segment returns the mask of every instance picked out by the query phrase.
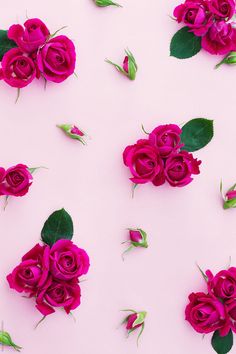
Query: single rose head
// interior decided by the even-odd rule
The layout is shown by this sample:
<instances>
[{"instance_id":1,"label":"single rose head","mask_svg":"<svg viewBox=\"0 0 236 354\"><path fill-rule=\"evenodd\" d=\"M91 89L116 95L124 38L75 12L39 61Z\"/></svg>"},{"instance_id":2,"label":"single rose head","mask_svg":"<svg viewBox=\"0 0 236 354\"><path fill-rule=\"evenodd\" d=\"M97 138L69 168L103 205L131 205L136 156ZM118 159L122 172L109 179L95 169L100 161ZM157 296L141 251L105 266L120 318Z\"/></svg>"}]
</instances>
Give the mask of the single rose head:
<instances>
[{"instance_id":1,"label":"single rose head","mask_svg":"<svg viewBox=\"0 0 236 354\"><path fill-rule=\"evenodd\" d=\"M43 22L37 18L29 19L24 23L24 27L18 24L13 25L9 28L8 33L8 38L16 42L18 46L22 51L27 53L31 53L38 50L41 46L45 44L46 40L49 38L50 34L49 30Z\"/></svg>"},{"instance_id":2,"label":"single rose head","mask_svg":"<svg viewBox=\"0 0 236 354\"><path fill-rule=\"evenodd\" d=\"M212 0L210 1L209 2L209 11L214 14L217 19L224 19L228 21L229 20L232 18L235 12L235 0Z\"/></svg>"},{"instance_id":3,"label":"single rose head","mask_svg":"<svg viewBox=\"0 0 236 354\"><path fill-rule=\"evenodd\" d=\"M59 308L57 307L64 308L67 314L68 314L73 310L77 308L80 304L80 300L81 294L80 287L77 280L67 281L55 280L51 277L49 277L46 283L43 288L39 289L36 300L36 308L45 316L49 315L55 312L55 308Z\"/></svg>"},{"instance_id":4,"label":"single rose head","mask_svg":"<svg viewBox=\"0 0 236 354\"><path fill-rule=\"evenodd\" d=\"M32 184L33 178L27 166L22 164L19 164L15 166L10 168L5 171L5 176L4 180L0 183L0 195L13 196L23 196L28 193L29 188Z\"/></svg>"},{"instance_id":5,"label":"single rose head","mask_svg":"<svg viewBox=\"0 0 236 354\"><path fill-rule=\"evenodd\" d=\"M162 158L166 158L175 151L179 149L181 144L181 140L180 136L182 132L180 128L177 125L173 124L169 124L165 125L161 125L157 127L149 134L149 138L150 144L156 146L158 150L160 155Z\"/></svg>"},{"instance_id":6,"label":"single rose head","mask_svg":"<svg viewBox=\"0 0 236 354\"><path fill-rule=\"evenodd\" d=\"M162 160L156 147L150 144L149 140L141 139L143 140L138 140L136 144L129 146L127 146L123 153L123 160L125 165L129 168L132 175L130 179L134 184L143 184L148 182L152 182L156 186L162 185L165 181L164 170L164 165Z\"/></svg>"},{"instance_id":7,"label":"single rose head","mask_svg":"<svg viewBox=\"0 0 236 354\"><path fill-rule=\"evenodd\" d=\"M123 62L123 66L122 67L114 63L109 60L106 60L106 62L114 66L117 70L123 74L131 80L135 80L138 67L135 59L132 53L127 49L128 50L125 50L126 55Z\"/></svg>"},{"instance_id":8,"label":"single rose head","mask_svg":"<svg viewBox=\"0 0 236 354\"><path fill-rule=\"evenodd\" d=\"M131 244L135 247L142 247L147 248L148 246L147 239L147 235L145 231L139 228L137 229L129 229L129 236Z\"/></svg>"},{"instance_id":9,"label":"single rose head","mask_svg":"<svg viewBox=\"0 0 236 354\"><path fill-rule=\"evenodd\" d=\"M133 310L124 310L130 312L131 312L124 320L123 322L126 326L128 337L130 334L131 333L139 328L141 328L137 339L137 343L138 345L138 341L144 329L145 321L147 315L147 311L137 312Z\"/></svg>"},{"instance_id":10,"label":"single rose head","mask_svg":"<svg viewBox=\"0 0 236 354\"><path fill-rule=\"evenodd\" d=\"M224 301L228 301L236 298L236 268L232 267L227 270L225 270L221 271L214 276L210 270L206 270L206 275L208 279L207 284L209 293L213 295L215 297L220 299Z\"/></svg>"},{"instance_id":11,"label":"single rose head","mask_svg":"<svg viewBox=\"0 0 236 354\"><path fill-rule=\"evenodd\" d=\"M81 276L87 274L90 265L88 256L86 252L82 249L77 247L73 242L69 240L61 239L56 242L51 248L50 253L50 271L54 279L65 281L76 279Z\"/></svg>"},{"instance_id":12,"label":"single rose head","mask_svg":"<svg viewBox=\"0 0 236 354\"><path fill-rule=\"evenodd\" d=\"M202 39L202 48L209 52L210 54L217 55L225 55L232 51L236 51L236 29L232 27L232 25L222 20L223 21L218 21L213 24L207 33Z\"/></svg>"},{"instance_id":13,"label":"single rose head","mask_svg":"<svg viewBox=\"0 0 236 354\"><path fill-rule=\"evenodd\" d=\"M225 304L227 310L228 316L229 314L231 328L235 334L236 330L236 299L232 299L228 301Z\"/></svg>"},{"instance_id":14,"label":"single rose head","mask_svg":"<svg viewBox=\"0 0 236 354\"><path fill-rule=\"evenodd\" d=\"M104 7L113 6L120 7L122 6L117 3L110 0L95 0L95 4L99 7Z\"/></svg>"},{"instance_id":15,"label":"single rose head","mask_svg":"<svg viewBox=\"0 0 236 354\"><path fill-rule=\"evenodd\" d=\"M182 151L172 155L166 160L165 169L165 175L166 179L171 186L176 187L182 187L188 184L193 180L192 175L200 173L199 166L201 163L201 161L194 159L192 154L191 154L186 151Z\"/></svg>"},{"instance_id":16,"label":"single rose head","mask_svg":"<svg viewBox=\"0 0 236 354\"><path fill-rule=\"evenodd\" d=\"M236 206L236 184L234 184L227 192L223 198L224 202L223 203L223 208L226 209L235 208Z\"/></svg>"},{"instance_id":17,"label":"single rose head","mask_svg":"<svg viewBox=\"0 0 236 354\"><path fill-rule=\"evenodd\" d=\"M86 144L84 137L86 137L86 134L76 126L71 124L64 124L56 126L59 128L63 131L64 131L66 135L73 139L78 140L84 145Z\"/></svg>"},{"instance_id":18,"label":"single rose head","mask_svg":"<svg viewBox=\"0 0 236 354\"><path fill-rule=\"evenodd\" d=\"M187 306L185 311L186 319L195 330L199 333L205 334L219 330L220 336L226 336L230 329L230 323L228 314L224 304L216 298L210 295L201 292L190 294L189 299L189 303Z\"/></svg>"},{"instance_id":19,"label":"single rose head","mask_svg":"<svg viewBox=\"0 0 236 354\"><path fill-rule=\"evenodd\" d=\"M50 39L44 46L39 49L37 56L37 62L39 70L44 78L49 81L52 81L56 83L59 83L65 80L74 73L76 60L76 56L75 47L72 41L66 36L61 35Z\"/></svg>"},{"instance_id":20,"label":"single rose head","mask_svg":"<svg viewBox=\"0 0 236 354\"><path fill-rule=\"evenodd\" d=\"M42 287L46 281L48 276L49 268L49 254L50 250L49 246L42 246L38 244L30 250L26 255L22 257L22 262L7 276L7 280L11 288L19 292L25 292L29 294L29 296L34 296L37 292L38 288Z\"/></svg>"},{"instance_id":21,"label":"single rose head","mask_svg":"<svg viewBox=\"0 0 236 354\"><path fill-rule=\"evenodd\" d=\"M18 48L12 48L4 54L1 64L0 75L0 79L3 79L7 84L11 86L19 89L27 86L33 81L36 76L36 67L34 62L31 58L26 55Z\"/></svg>"},{"instance_id":22,"label":"single rose head","mask_svg":"<svg viewBox=\"0 0 236 354\"><path fill-rule=\"evenodd\" d=\"M204 36L207 32L210 27L213 23L213 15L209 11L209 5L207 1L201 0L186 0L184 3L176 7L174 11L174 16L179 23L184 23L190 30L192 32L197 36Z\"/></svg>"},{"instance_id":23,"label":"single rose head","mask_svg":"<svg viewBox=\"0 0 236 354\"><path fill-rule=\"evenodd\" d=\"M2 350L4 347L5 346L11 347L15 350L19 352L23 348L14 343L9 333L5 331L1 330L0 333L0 343L2 346Z\"/></svg>"}]
</instances>

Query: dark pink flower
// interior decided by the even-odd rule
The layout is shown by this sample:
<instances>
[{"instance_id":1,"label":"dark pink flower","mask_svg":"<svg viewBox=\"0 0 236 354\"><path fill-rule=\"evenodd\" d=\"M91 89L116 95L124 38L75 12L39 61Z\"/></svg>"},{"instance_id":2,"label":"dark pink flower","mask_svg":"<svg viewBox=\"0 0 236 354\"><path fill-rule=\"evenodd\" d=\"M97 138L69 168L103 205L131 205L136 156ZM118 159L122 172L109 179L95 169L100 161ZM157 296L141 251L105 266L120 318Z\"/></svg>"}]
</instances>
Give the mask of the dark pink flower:
<instances>
[{"instance_id":1,"label":"dark pink flower","mask_svg":"<svg viewBox=\"0 0 236 354\"><path fill-rule=\"evenodd\" d=\"M14 40L18 46L23 52L30 53L37 51L39 47L43 45L49 37L50 33L45 24L37 18L27 20L24 24L25 29L21 25L17 24L11 26L8 31L8 38Z\"/></svg>"},{"instance_id":2,"label":"dark pink flower","mask_svg":"<svg viewBox=\"0 0 236 354\"><path fill-rule=\"evenodd\" d=\"M37 292L39 288L43 286L48 276L49 266L49 254L50 250L49 246L41 246L38 244L32 248L26 255L22 257L22 261L7 277L10 288L14 289L19 292L27 292L30 296L34 296Z\"/></svg>"},{"instance_id":3,"label":"dark pink flower","mask_svg":"<svg viewBox=\"0 0 236 354\"><path fill-rule=\"evenodd\" d=\"M232 51L236 50L236 29L234 29L230 23L226 23L225 21L216 21L211 27L208 32L202 39L202 48L203 48L210 53L216 55L223 55L227 54L231 51Z\"/></svg>"},{"instance_id":4,"label":"dark pink flower","mask_svg":"<svg viewBox=\"0 0 236 354\"><path fill-rule=\"evenodd\" d=\"M149 139L150 143L158 148L159 153L162 158L166 158L174 151L180 147L180 136L182 131L181 130L177 125L173 124L168 124L166 125L161 125L155 128L149 135Z\"/></svg>"},{"instance_id":5,"label":"dark pink flower","mask_svg":"<svg viewBox=\"0 0 236 354\"><path fill-rule=\"evenodd\" d=\"M227 335L230 329L230 324L229 317L225 308L224 304L217 299L209 295L200 292L190 294L189 299L190 302L187 306L185 311L186 319L197 332L202 333L208 333L216 331L214 330L219 330L220 335L223 336Z\"/></svg>"},{"instance_id":6,"label":"dark pink flower","mask_svg":"<svg viewBox=\"0 0 236 354\"><path fill-rule=\"evenodd\" d=\"M80 300L81 294L80 287L77 280L73 281L61 281L53 280L52 277L49 277L46 283L42 288L38 290L36 301L36 308L45 316L46 316L55 312L54 307L63 307L68 314L80 305Z\"/></svg>"},{"instance_id":7,"label":"dark pink flower","mask_svg":"<svg viewBox=\"0 0 236 354\"><path fill-rule=\"evenodd\" d=\"M73 134L81 136L81 137L85 135L78 127L74 126L72 126L71 129L70 133Z\"/></svg>"},{"instance_id":8,"label":"dark pink flower","mask_svg":"<svg viewBox=\"0 0 236 354\"><path fill-rule=\"evenodd\" d=\"M50 271L52 275L55 279L64 280L70 280L81 276L87 273L90 265L89 262L89 258L87 254L84 250L77 247L73 242L69 240L61 239L56 242L52 247L50 253Z\"/></svg>"},{"instance_id":9,"label":"dark pink flower","mask_svg":"<svg viewBox=\"0 0 236 354\"><path fill-rule=\"evenodd\" d=\"M134 324L138 317L138 314L136 313L132 313L134 314L129 315L127 319L126 329L128 330L135 329L136 329L142 326L142 323L138 324L139 325L134 325Z\"/></svg>"},{"instance_id":10,"label":"dark pink flower","mask_svg":"<svg viewBox=\"0 0 236 354\"><path fill-rule=\"evenodd\" d=\"M215 297L220 298L225 301L227 301L231 299L236 298L236 268L232 267L227 270L225 270L221 271L214 276L210 270L206 270L206 275L208 279L208 287L209 293L213 294Z\"/></svg>"},{"instance_id":11,"label":"dark pink flower","mask_svg":"<svg viewBox=\"0 0 236 354\"><path fill-rule=\"evenodd\" d=\"M216 17L229 20L230 19L232 18L235 12L235 0L212 0L210 1L209 2L209 9Z\"/></svg>"},{"instance_id":12,"label":"dark pink flower","mask_svg":"<svg viewBox=\"0 0 236 354\"><path fill-rule=\"evenodd\" d=\"M142 139L143 140L138 140L136 144L129 146L124 150L123 155L124 164L129 167L130 171L133 176L130 179L133 183L138 184L143 184L148 182L152 182L156 186L163 184L165 181L164 173L163 162L156 147L151 145L148 140Z\"/></svg>"},{"instance_id":13,"label":"dark pink flower","mask_svg":"<svg viewBox=\"0 0 236 354\"><path fill-rule=\"evenodd\" d=\"M0 184L0 195L13 196L23 196L28 193L29 188L32 184L33 178L26 165L20 164L17 165L12 167L5 171L5 175L4 178Z\"/></svg>"},{"instance_id":14,"label":"dark pink flower","mask_svg":"<svg viewBox=\"0 0 236 354\"><path fill-rule=\"evenodd\" d=\"M232 299L230 300L225 303L228 314L230 318L230 325L232 330L236 333L236 300L234 299Z\"/></svg>"},{"instance_id":15,"label":"dark pink flower","mask_svg":"<svg viewBox=\"0 0 236 354\"><path fill-rule=\"evenodd\" d=\"M213 23L213 16L209 13L208 8L208 2L203 0L186 0L184 3L176 7L174 11L174 15L179 23L182 22L189 27L192 32L197 36L202 36L206 34L209 28Z\"/></svg>"},{"instance_id":16,"label":"dark pink flower","mask_svg":"<svg viewBox=\"0 0 236 354\"><path fill-rule=\"evenodd\" d=\"M39 49L37 57L37 61L38 67L40 71L46 80L52 81L58 83L63 81L73 74L75 69L76 55L75 48L73 42L67 37L62 35L53 38L48 41L43 47Z\"/></svg>"},{"instance_id":17,"label":"dark pink flower","mask_svg":"<svg viewBox=\"0 0 236 354\"><path fill-rule=\"evenodd\" d=\"M170 185L174 187L182 187L188 184L193 180L192 175L193 174L200 174L199 165L202 163L196 159L194 159L192 154L191 154L186 151L182 151L180 152L172 155L166 160L165 169L165 176Z\"/></svg>"},{"instance_id":18,"label":"dark pink flower","mask_svg":"<svg viewBox=\"0 0 236 354\"><path fill-rule=\"evenodd\" d=\"M18 48L12 48L4 54L3 58L1 63L2 67L0 70L0 79L2 79L8 84L13 87L18 88L22 88L28 85L33 81L36 76L36 68L34 63L32 59L26 55Z\"/></svg>"}]
</instances>

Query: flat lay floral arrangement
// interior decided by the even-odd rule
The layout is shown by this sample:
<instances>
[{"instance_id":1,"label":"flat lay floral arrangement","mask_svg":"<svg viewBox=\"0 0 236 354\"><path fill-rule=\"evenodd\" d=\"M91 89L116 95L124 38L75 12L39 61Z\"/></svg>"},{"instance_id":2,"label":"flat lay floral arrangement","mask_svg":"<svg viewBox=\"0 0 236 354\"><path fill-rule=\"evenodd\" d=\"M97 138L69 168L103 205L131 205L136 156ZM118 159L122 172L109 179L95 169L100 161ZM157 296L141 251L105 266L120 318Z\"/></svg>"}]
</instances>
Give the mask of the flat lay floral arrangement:
<instances>
[{"instance_id":1,"label":"flat lay floral arrangement","mask_svg":"<svg viewBox=\"0 0 236 354\"><path fill-rule=\"evenodd\" d=\"M213 55L221 55L226 56L217 64L216 68L222 64L236 64L236 28L234 20L235 20L235 0L187 0L175 8L173 14L175 20L183 26L174 36L172 39L170 47L170 54L176 58L183 59L189 58L197 54L202 49Z\"/></svg>"}]
</instances>

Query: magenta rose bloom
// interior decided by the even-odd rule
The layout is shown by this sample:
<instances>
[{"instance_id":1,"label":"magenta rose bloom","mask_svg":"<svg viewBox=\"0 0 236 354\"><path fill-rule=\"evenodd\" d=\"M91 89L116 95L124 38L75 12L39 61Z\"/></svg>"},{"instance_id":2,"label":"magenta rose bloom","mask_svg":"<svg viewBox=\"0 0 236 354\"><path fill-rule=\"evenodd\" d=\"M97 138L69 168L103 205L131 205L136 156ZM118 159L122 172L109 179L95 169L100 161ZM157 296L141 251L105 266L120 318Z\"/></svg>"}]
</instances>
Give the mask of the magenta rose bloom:
<instances>
[{"instance_id":1,"label":"magenta rose bloom","mask_svg":"<svg viewBox=\"0 0 236 354\"><path fill-rule=\"evenodd\" d=\"M33 178L26 165L21 164L15 165L17 166L12 167L5 171L5 175L4 179L0 184L0 195L5 195L10 196L10 195L18 197L19 196L23 196L28 193L29 188L32 184Z\"/></svg>"},{"instance_id":2,"label":"magenta rose bloom","mask_svg":"<svg viewBox=\"0 0 236 354\"><path fill-rule=\"evenodd\" d=\"M10 288L14 289L19 292L25 292L29 293L29 296L35 296L37 292L38 288L43 286L48 276L49 266L49 254L50 250L49 246L42 246L37 244L22 258L22 262L7 276L7 280L9 284Z\"/></svg>"},{"instance_id":3,"label":"magenta rose bloom","mask_svg":"<svg viewBox=\"0 0 236 354\"><path fill-rule=\"evenodd\" d=\"M123 160L125 165L128 166L133 177L129 179L136 184L143 184L151 181L154 185L158 186L164 183L165 181L163 165L163 162L156 147L151 145L148 140L142 139L143 140L138 140L136 144L126 147L123 153Z\"/></svg>"},{"instance_id":4,"label":"magenta rose bloom","mask_svg":"<svg viewBox=\"0 0 236 354\"><path fill-rule=\"evenodd\" d=\"M230 23L226 23L225 21L216 21L211 27L208 32L202 39L202 48L203 48L210 53L214 55L223 55L227 54L231 51L232 51L236 50L236 31L232 26Z\"/></svg>"},{"instance_id":5,"label":"magenta rose bloom","mask_svg":"<svg viewBox=\"0 0 236 354\"><path fill-rule=\"evenodd\" d=\"M59 281L53 280L50 276L43 288L39 289L36 300L36 308L45 316L46 316L55 312L54 307L63 307L68 314L80 305L80 301L81 293L80 287L77 281Z\"/></svg>"},{"instance_id":6,"label":"magenta rose bloom","mask_svg":"<svg viewBox=\"0 0 236 354\"><path fill-rule=\"evenodd\" d=\"M43 45L49 37L50 33L48 29L44 23L37 18L27 20L24 24L24 29L21 25L17 24L11 26L8 31L8 38L15 41L18 46L23 52L30 53L37 51L39 47Z\"/></svg>"},{"instance_id":7,"label":"magenta rose bloom","mask_svg":"<svg viewBox=\"0 0 236 354\"><path fill-rule=\"evenodd\" d=\"M232 299L230 300L225 303L226 307L230 320L231 329L236 333L236 300L234 299Z\"/></svg>"},{"instance_id":8,"label":"magenta rose bloom","mask_svg":"<svg viewBox=\"0 0 236 354\"><path fill-rule=\"evenodd\" d=\"M235 0L212 0L210 1L209 2L209 9L216 17L229 20L230 19L232 18L235 12Z\"/></svg>"},{"instance_id":9,"label":"magenta rose bloom","mask_svg":"<svg viewBox=\"0 0 236 354\"><path fill-rule=\"evenodd\" d=\"M213 16L209 13L208 8L208 2L200 0L186 0L184 4L177 6L174 11L174 15L179 23L182 22L197 36L202 36L206 34L209 28L213 22Z\"/></svg>"},{"instance_id":10,"label":"magenta rose bloom","mask_svg":"<svg viewBox=\"0 0 236 354\"><path fill-rule=\"evenodd\" d=\"M189 299L190 302L187 306L185 311L186 319L197 332L206 334L218 330L221 336L227 335L230 329L230 324L228 315L225 306L217 299L209 295L200 292L190 294Z\"/></svg>"},{"instance_id":11,"label":"magenta rose bloom","mask_svg":"<svg viewBox=\"0 0 236 354\"><path fill-rule=\"evenodd\" d=\"M77 278L87 273L90 265L89 262L89 258L87 254L84 250L77 247L73 242L69 240L61 239L56 242L52 247L50 253L50 269L52 276L56 279L63 280L67 281L72 279Z\"/></svg>"},{"instance_id":12,"label":"magenta rose bloom","mask_svg":"<svg viewBox=\"0 0 236 354\"><path fill-rule=\"evenodd\" d=\"M215 297L220 298L225 301L235 298L236 298L236 268L232 267L227 270L225 270L221 271L214 276L210 270L205 271L208 278L208 289L209 293L213 294Z\"/></svg>"},{"instance_id":13,"label":"magenta rose bloom","mask_svg":"<svg viewBox=\"0 0 236 354\"><path fill-rule=\"evenodd\" d=\"M0 79L2 79L8 84L13 87L18 88L22 88L28 85L33 81L36 76L36 68L34 63L32 59L24 54L19 48L12 48L4 54L3 58L1 63L2 67L0 70Z\"/></svg>"},{"instance_id":14,"label":"magenta rose bloom","mask_svg":"<svg viewBox=\"0 0 236 354\"><path fill-rule=\"evenodd\" d=\"M40 71L46 80L52 81L58 83L63 81L73 74L75 69L76 55L75 48L73 42L67 37L62 35L51 39L41 48L39 50L37 57L37 61L38 67Z\"/></svg>"},{"instance_id":15,"label":"magenta rose bloom","mask_svg":"<svg viewBox=\"0 0 236 354\"><path fill-rule=\"evenodd\" d=\"M200 174L199 165L202 163L196 159L194 159L192 154L191 154L186 151L182 151L180 152L172 155L166 160L165 169L165 176L170 185L174 187L182 187L188 184L193 180L192 175L193 174Z\"/></svg>"},{"instance_id":16,"label":"magenta rose bloom","mask_svg":"<svg viewBox=\"0 0 236 354\"><path fill-rule=\"evenodd\" d=\"M149 139L150 143L158 148L159 153L162 158L167 158L172 152L180 147L180 135L182 131L181 130L177 125L173 124L168 124L166 125L161 125L155 128L149 135Z\"/></svg>"}]
</instances>

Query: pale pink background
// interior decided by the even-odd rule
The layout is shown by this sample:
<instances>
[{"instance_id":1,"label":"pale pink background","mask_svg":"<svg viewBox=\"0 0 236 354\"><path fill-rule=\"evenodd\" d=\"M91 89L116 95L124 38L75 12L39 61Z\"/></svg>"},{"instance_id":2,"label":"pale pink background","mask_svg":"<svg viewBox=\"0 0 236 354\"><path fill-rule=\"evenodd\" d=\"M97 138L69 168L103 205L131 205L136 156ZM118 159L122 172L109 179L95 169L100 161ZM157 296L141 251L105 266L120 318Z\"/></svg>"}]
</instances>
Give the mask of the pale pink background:
<instances>
[{"instance_id":1,"label":"pale pink background","mask_svg":"<svg viewBox=\"0 0 236 354\"><path fill-rule=\"evenodd\" d=\"M235 146L235 68L223 67L217 71L213 69L219 58L202 53L190 60L182 61L169 57L169 41L179 26L168 17L178 1L134 0L123 0L123 9L113 8L97 9L91 0L46 1L12 0L1 3L1 28L8 28L13 22L24 22L26 9L29 17L41 17L53 32L65 24L69 27L63 31L75 41L78 53L77 69L78 79L72 77L63 84L49 84L45 93L42 81L22 90L19 102L15 106L16 91L0 82L1 118L0 141L1 165L7 167L20 162L33 166L43 165L50 169L38 171L29 194L25 198L11 199L5 213L1 202L0 226L1 244L0 271L0 317L15 341L23 346L25 354L94 354L137 354L135 335L126 340L124 331L119 325L123 316L120 310L128 307L148 311L145 330L138 350L139 354L212 354L209 335L204 340L184 321L184 310L189 292L205 290L205 285L195 265L196 261L205 269L219 270L227 265L230 256L236 265L236 210L223 211L218 187L222 177L226 188L236 181ZM62 207L67 208L74 220L75 233L74 241L87 250L91 259L91 270L82 286L82 306L74 312L77 322L60 311L49 317L34 331L34 326L41 317L31 302L8 288L5 277L18 262L23 254L39 241L42 225L51 212ZM215 120L215 137L209 146L194 155L202 160L201 173L187 188L175 189L165 186L158 188L148 185L139 187L132 200L128 170L122 165L122 152L125 146L142 137L141 124L149 131L157 125L165 123L182 123L194 117L207 117ZM124 249L120 244L126 237L125 228L139 226L148 232L150 248L128 254L124 263L120 255ZM118 62L123 59L123 49L127 46L134 52L139 68L136 82L131 82L120 75L103 60L107 57ZM90 135L91 139L85 147L63 135L56 125L65 122L76 123Z\"/></svg>"}]
</instances>

